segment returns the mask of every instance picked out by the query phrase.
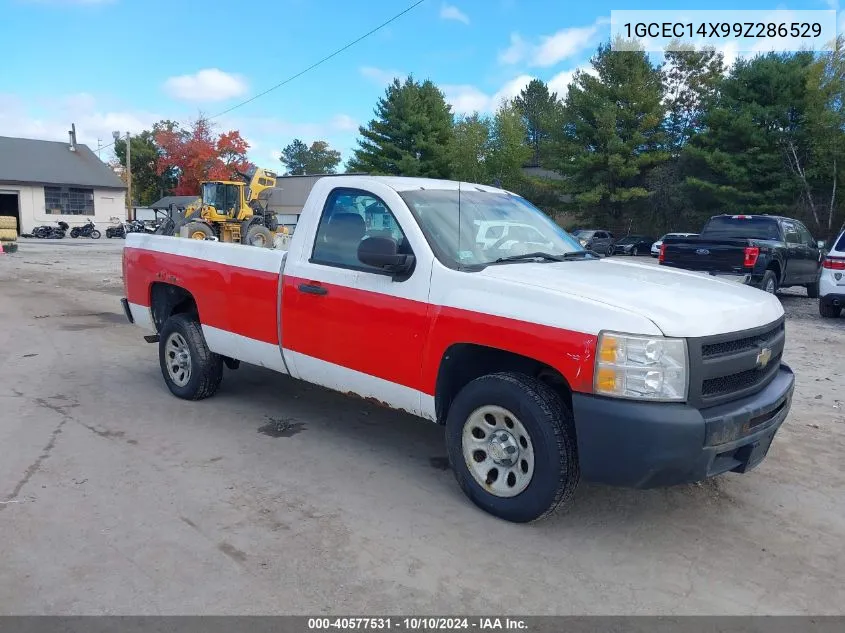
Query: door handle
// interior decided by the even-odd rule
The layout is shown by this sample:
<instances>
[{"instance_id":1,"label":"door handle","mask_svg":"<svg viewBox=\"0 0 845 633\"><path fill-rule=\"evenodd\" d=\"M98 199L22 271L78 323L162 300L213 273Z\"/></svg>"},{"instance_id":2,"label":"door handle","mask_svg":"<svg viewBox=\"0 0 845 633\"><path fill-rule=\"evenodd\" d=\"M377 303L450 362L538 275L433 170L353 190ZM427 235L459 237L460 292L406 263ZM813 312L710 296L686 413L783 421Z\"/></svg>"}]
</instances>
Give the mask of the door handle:
<instances>
[{"instance_id":1,"label":"door handle","mask_svg":"<svg viewBox=\"0 0 845 633\"><path fill-rule=\"evenodd\" d=\"M303 283L298 285L298 291L305 293L319 295L325 295L329 292L327 289L321 286L312 284Z\"/></svg>"}]
</instances>

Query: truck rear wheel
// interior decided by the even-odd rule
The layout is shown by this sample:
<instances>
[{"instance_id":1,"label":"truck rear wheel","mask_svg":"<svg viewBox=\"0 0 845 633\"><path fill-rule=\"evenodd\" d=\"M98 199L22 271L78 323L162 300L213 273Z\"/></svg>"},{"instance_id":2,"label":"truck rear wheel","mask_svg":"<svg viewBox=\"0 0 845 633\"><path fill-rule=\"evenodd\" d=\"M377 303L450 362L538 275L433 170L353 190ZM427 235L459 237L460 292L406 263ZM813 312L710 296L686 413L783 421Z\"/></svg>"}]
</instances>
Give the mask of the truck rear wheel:
<instances>
[{"instance_id":1,"label":"truck rear wheel","mask_svg":"<svg viewBox=\"0 0 845 633\"><path fill-rule=\"evenodd\" d=\"M190 400L199 400L212 396L219 388L223 374L223 359L208 348L199 323L188 314L176 314L167 319L159 334L159 356L162 375L170 391L179 398Z\"/></svg>"},{"instance_id":2,"label":"truck rear wheel","mask_svg":"<svg viewBox=\"0 0 845 633\"><path fill-rule=\"evenodd\" d=\"M451 405L446 422L447 445L451 467L461 488L473 503L490 514L509 521L523 523L544 518L572 497L579 481L580 475L572 414L554 391L543 383L527 375L511 372L503 372L478 378L464 387Z\"/></svg>"},{"instance_id":3,"label":"truck rear wheel","mask_svg":"<svg viewBox=\"0 0 845 633\"><path fill-rule=\"evenodd\" d=\"M772 294L776 294L778 289L778 281L774 271L770 270L766 270L764 274L763 278L761 282L760 288L766 292Z\"/></svg>"},{"instance_id":4,"label":"truck rear wheel","mask_svg":"<svg viewBox=\"0 0 845 633\"><path fill-rule=\"evenodd\" d=\"M259 224L255 224L250 227L246 235L246 243L253 246L272 248L274 238L272 232L264 226Z\"/></svg>"}]
</instances>

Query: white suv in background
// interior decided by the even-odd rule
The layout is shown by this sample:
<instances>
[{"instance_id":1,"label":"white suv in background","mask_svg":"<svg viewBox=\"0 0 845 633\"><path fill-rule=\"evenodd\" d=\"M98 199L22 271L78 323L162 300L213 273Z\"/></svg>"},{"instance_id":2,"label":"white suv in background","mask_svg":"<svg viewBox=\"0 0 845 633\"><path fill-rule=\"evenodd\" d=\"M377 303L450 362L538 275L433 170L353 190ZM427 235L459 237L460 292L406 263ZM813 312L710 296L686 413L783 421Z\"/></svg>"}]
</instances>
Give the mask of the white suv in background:
<instances>
[{"instance_id":1,"label":"white suv in background","mask_svg":"<svg viewBox=\"0 0 845 633\"><path fill-rule=\"evenodd\" d=\"M819 310L822 317L833 318L839 316L845 304L845 231L843 231L835 241L831 250L826 256L823 262L820 280Z\"/></svg>"},{"instance_id":2,"label":"white suv in background","mask_svg":"<svg viewBox=\"0 0 845 633\"><path fill-rule=\"evenodd\" d=\"M659 255L660 249L664 240L669 237L680 237L684 238L697 236L699 234L693 233L668 233L662 237L657 241L652 244L650 251L652 257L658 257Z\"/></svg>"}]
</instances>

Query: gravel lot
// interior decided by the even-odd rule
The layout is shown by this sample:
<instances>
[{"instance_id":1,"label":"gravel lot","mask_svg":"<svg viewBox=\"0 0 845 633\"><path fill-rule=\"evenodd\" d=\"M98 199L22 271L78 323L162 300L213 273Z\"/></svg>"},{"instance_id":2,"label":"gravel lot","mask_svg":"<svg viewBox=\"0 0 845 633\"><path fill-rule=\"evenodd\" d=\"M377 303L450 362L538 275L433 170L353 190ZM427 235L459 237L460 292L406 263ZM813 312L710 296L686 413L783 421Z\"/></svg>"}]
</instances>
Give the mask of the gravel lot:
<instances>
[{"instance_id":1,"label":"gravel lot","mask_svg":"<svg viewBox=\"0 0 845 633\"><path fill-rule=\"evenodd\" d=\"M512 525L491 518L466 501L446 468L442 428L317 389L255 367L228 373L217 397L194 404L171 397L161 378L156 353L124 319L121 309L120 241L23 242L18 253L0 259L0 614L318 614L322 613L671 614L842 614L845 610L845 363L845 319L821 321L816 302L796 292L782 297L789 318L786 359L798 377L793 410L762 465L747 475L727 475L703 484L651 491L635 491L583 485L568 512L533 526Z\"/></svg>"}]
</instances>

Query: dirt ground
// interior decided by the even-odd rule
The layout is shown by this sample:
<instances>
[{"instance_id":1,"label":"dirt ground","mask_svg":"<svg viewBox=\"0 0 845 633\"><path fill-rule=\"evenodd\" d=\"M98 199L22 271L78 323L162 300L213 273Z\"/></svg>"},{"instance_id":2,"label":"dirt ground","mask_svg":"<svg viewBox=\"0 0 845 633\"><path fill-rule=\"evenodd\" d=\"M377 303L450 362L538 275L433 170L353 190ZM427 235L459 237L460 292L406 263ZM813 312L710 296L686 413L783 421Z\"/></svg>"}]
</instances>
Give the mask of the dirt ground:
<instances>
[{"instance_id":1,"label":"dirt ground","mask_svg":"<svg viewBox=\"0 0 845 633\"><path fill-rule=\"evenodd\" d=\"M156 352L121 315L120 242L66 241L59 243L22 242L18 253L0 258L0 614L552 614L842 614L845 610L845 319L821 321L816 302L797 292L781 297L788 315L786 360L798 376L794 407L764 463L747 475L727 475L702 484L646 492L582 485L568 511L538 525L514 526L486 515L467 502L446 467L442 428L253 368L227 373L218 396L195 404L171 397L161 378Z\"/></svg>"}]
</instances>

